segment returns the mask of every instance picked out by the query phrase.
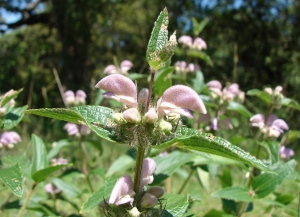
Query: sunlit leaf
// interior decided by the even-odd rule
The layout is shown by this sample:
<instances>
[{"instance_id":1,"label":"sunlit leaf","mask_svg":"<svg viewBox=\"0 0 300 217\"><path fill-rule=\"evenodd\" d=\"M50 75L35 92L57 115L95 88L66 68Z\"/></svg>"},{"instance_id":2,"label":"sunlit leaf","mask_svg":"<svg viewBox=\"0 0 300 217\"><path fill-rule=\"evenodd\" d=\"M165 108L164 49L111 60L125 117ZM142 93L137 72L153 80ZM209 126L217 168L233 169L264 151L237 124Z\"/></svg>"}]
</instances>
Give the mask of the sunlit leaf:
<instances>
[{"instance_id":1,"label":"sunlit leaf","mask_svg":"<svg viewBox=\"0 0 300 217\"><path fill-rule=\"evenodd\" d=\"M246 107L241 104L240 103L231 101L231 103L230 101L226 109L237 112L238 113L244 116L249 118L253 116L251 112L246 109Z\"/></svg>"},{"instance_id":2,"label":"sunlit leaf","mask_svg":"<svg viewBox=\"0 0 300 217\"><path fill-rule=\"evenodd\" d=\"M1 125L0 125L2 129L10 129L16 126L22 119L24 115L24 111L26 110L27 106L22 106L24 107L19 107L11 109L7 114L5 114L2 120Z\"/></svg>"},{"instance_id":3,"label":"sunlit leaf","mask_svg":"<svg viewBox=\"0 0 300 217\"><path fill-rule=\"evenodd\" d=\"M253 197L251 197L249 193L249 189L245 187L241 187L233 186L234 187L230 187L224 188L218 191L213 193L212 196L215 197L219 197L232 200L240 201L249 202L253 201Z\"/></svg>"},{"instance_id":4,"label":"sunlit leaf","mask_svg":"<svg viewBox=\"0 0 300 217\"><path fill-rule=\"evenodd\" d=\"M1 97L0 98L0 107L2 107L10 101L10 100L15 98L23 89L24 88L17 90L11 90L7 92Z\"/></svg>"},{"instance_id":5,"label":"sunlit leaf","mask_svg":"<svg viewBox=\"0 0 300 217\"><path fill-rule=\"evenodd\" d=\"M189 204L189 197L188 195L172 194L166 194L162 197L165 201L162 203L166 205L164 212L163 210L162 217L182 217L186 211Z\"/></svg>"},{"instance_id":6,"label":"sunlit leaf","mask_svg":"<svg viewBox=\"0 0 300 217\"><path fill-rule=\"evenodd\" d=\"M71 166L73 164L63 164L61 165L52 166L42 169L41 169L37 171L32 174L32 179L37 183L44 181L46 178L54 172L59 170L67 166Z\"/></svg>"},{"instance_id":7,"label":"sunlit leaf","mask_svg":"<svg viewBox=\"0 0 300 217\"><path fill-rule=\"evenodd\" d=\"M34 134L32 134L33 155L32 160L31 171L31 175L32 175L38 171L48 167L48 161L46 148L43 141L39 137Z\"/></svg>"},{"instance_id":8,"label":"sunlit leaf","mask_svg":"<svg viewBox=\"0 0 300 217\"><path fill-rule=\"evenodd\" d=\"M256 96L260 98L262 100L268 104L272 103L271 102L271 99L269 94L267 92L259 90L260 89L253 89L248 91L247 90L247 95L250 96Z\"/></svg>"},{"instance_id":9,"label":"sunlit leaf","mask_svg":"<svg viewBox=\"0 0 300 217\"><path fill-rule=\"evenodd\" d=\"M198 130L182 127L177 130L174 138L159 145L155 146L155 148L166 148L172 146L185 149L191 150L195 150L225 157L239 161L258 168L262 170L268 172L275 173L261 161L252 156L238 147L231 144L227 141L219 137L216 137L209 133L200 133Z\"/></svg>"},{"instance_id":10,"label":"sunlit leaf","mask_svg":"<svg viewBox=\"0 0 300 217\"><path fill-rule=\"evenodd\" d=\"M0 178L5 185L8 186L11 190L16 196L21 197L23 193L23 173L22 175L20 164L16 164L15 166L8 168L0 169Z\"/></svg>"}]
</instances>

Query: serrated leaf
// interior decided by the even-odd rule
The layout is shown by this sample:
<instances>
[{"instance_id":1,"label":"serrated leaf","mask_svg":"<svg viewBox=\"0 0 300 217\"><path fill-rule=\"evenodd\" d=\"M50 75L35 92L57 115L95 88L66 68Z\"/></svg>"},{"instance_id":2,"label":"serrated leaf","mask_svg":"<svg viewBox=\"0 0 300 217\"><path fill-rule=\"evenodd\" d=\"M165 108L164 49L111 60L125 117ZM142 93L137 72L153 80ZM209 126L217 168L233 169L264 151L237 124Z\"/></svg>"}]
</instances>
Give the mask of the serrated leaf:
<instances>
[{"instance_id":1,"label":"serrated leaf","mask_svg":"<svg viewBox=\"0 0 300 217\"><path fill-rule=\"evenodd\" d=\"M296 164L295 160L291 160L283 164L279 164L281 163L276 164L275 167L274 172L278 173L276 174L278 175L270 174L262 174L254 178L253 182L252 183L252 187L256 194L258 198L262 198L266 196L275 190L276 187L281 184L288 174L293 171Z\"/></svg>"},{"instance_id":2,"label":"serrated leaf","mask_svg":"<svg viewBox=\"0 0 300 217\"><path fill-rule=\"evenodd\" d=\"M154 91L156 95L161 96L163 96L162 95L166 89L172 86L172 74L174 70L174 67L169 67L160 71L156 76L154 83Z\"/></svg>"},{"instance_id":3,"label":"serrated leaf","mask_svg":"<svg viewBox=\"0 0 300 217\"><path fill-rule=\"evenodd\" d=\"M22 119L24 115L24 111L26 110L27 106L22 106L24 107L19 107L11 109L8 113L4 115L3 120L2 118L1 128L7 130L12 128L16 126Z\"/></svg>"},{"instance_id":4,"label":"serrated leaf","mask_svg":"<svg viewBox=\"0 0 300 217\"><path fill-rule=\"evenodd\" d=\"M5 185L8 186L11 190L16 196L21 197L23 193L23 173L22 175L20 164L16 164L15 166L8 168L0 169L0 178Z\"/></svg>"},{"instance_id":5,"label":"serrated leaf","mask_svg":"<svg viewBox=\"0 0 300 217\"><path fill-rule=\"evenodd\" d=\"M268 104L272 103L271 102L271 99L269 94L267 92L259 90L260 89L253 89L248 91L247 90L247 95L250 96L256 96L260 98L262 100Z\"/></svg>"},{"instance_id":6,"label":"serrated leaf","mask_svg":"<svg viewBox=\"0 0 300 217\"><path fill-rule=\"evenodd\" d=\"M242 115L249 118L253 116L251 112L246 109L246 107L245 107L241 104L237 102L230 101L226 109L237 112Z\"/></svg>"},{"instance_id":7,"label":"serrated leaf","mask_svg":"<svg viewBox=\"0 0 300 217\"><path fill-rule=\"evenodd\" d=\"M168 18L168 13L167 8L164 8L164 9L160 14L154 24L150 39L149 40L147 49L146 56L148 63L152 61L156 58L157 53L164 47L168 40L168 31L167 29L169 21Z\"/></svg>"},{"instance_id":8,"label":"serrated leaf","mask_svg":"<svg viewBox=\"0 0 300 217\"><path fill-rule=\"evenodd\" d=\"M32 179L37 183L44 181L46 178L54 172L63 168L64 167L73 165L71 164L63 164L61 165L52 166L42 169L41 169L37 171L32 174Z\"/></svg>"},{"instance_id":9,"label":"serrated leaf","mask_svg":"<svg viewBox=\"0 0 300 217\"><path fill-rule=\"evenodd\" d=\"M247 202L251 202L253 201L253 197L251 197L249 193L249 189L245 187L232 186L234 187L230 187L224 188L218 191L213 193L212 196L214 197L218 197L232 200L239 201Z\"/></svg>"},{"instance_id":10,"label":"serrated leaf","mask_svg":"<svg viewBox=\"0 0 300 217\"><path fill-rule=\"evenodd\" d=\"M47 154L46 148L43 141L39 137L34 134L32 134L33 153L31 169L31 175L32 175L38 171L48 167L48 163Z\"/></svg>"},{"instance_id":11,"label":"serrated leaf","mask_svg":"<svg viewBox=\"0 0 300 217\"><path fill-rule=\"evenodd\" d=\"M109 197L112 191L112 190L118 179L114 177L110 177L112 178L107 179L103 185L95 192L91 195L91 196L82 206L80 212L81 213L87 212L96 207L97 207L100 202Z\"/></svg>"},{"instance_id":12,"label":"serrated leaf","mask_svg":"<svg viewBox=\"0 0 300 217\"><path fill-rule=\"evenodd\" d=\"M131 157L127 155L122 155L113 162L113 163L109 168L105 176L108 177L118 172L123 172L130 168L134 165L135 160Z\"/></svg>"},{"instance_id":13,"label":"serrated leaf","mask_svg":"<svg viewBox=\"0 0 300 217\"><path fill-rule=\"evenodd\" d=\"M166 204L165 210L162 214L162 217L182 217L186 211L189 204L189 197L188 195L172 194L164 194L164 195L162 198L167 201L163 201L163 205Z\"/></svg>"},{"instance_id":14,"label":"serrated leaf","mask_svg":"<svg viewBox=\"0 0 300 217\"><path fill-rule=\"evenodd\" d=\"M25 113L28 114L32 114L50 118L61 120L78 124L84 124L85 122L84 118L81 115L74 111L70 109L62 108L47 108L43 109L36 109L26 110Z\"/></svg>"},{"instance_id":15,"label":"serrated leaf","mask_svg":"<svg viewBox=\"0 0 300 217\"><path fill-rule=\"evenodd\" d=\"M75 188L72 184L64 182L62 179L57 178L53 178L52 181L55 185L57 187L62 190L63 193L72 198L78 198L80 195L77 189L78 188Z\"/></svg>"},{"instance_id":16,"label":"serrated leaf","mask_svg":"<svg viewBox=\"0 0 300 217\"><path fill-rule=\"evenodd\" d=\"M225 157L242 162L255 167L269 173L275 173L261 161L252 156L238 147L231 144L227 141L219 137L216 137L209 133L200 133L199 130L182 127L177 130L174 138L170 140L159 145L155 146L155 148L166 148L172 146L190 150L194 150L204 152L221 156Z\"/></svg>"},{"instance_id":17,"label":"serrated leaf","mask_svg":"<svg viewBox=\"0 0 300 217\"><path fill-rule=\"evenodd\" d=\"M22 87L21 89L17 90L11 90L7 92L2 96L0 97L2 97L0 103L0 107L2 107L10 101L10 100L15 98L23 89Z\"/></svg>"}]
</instances>

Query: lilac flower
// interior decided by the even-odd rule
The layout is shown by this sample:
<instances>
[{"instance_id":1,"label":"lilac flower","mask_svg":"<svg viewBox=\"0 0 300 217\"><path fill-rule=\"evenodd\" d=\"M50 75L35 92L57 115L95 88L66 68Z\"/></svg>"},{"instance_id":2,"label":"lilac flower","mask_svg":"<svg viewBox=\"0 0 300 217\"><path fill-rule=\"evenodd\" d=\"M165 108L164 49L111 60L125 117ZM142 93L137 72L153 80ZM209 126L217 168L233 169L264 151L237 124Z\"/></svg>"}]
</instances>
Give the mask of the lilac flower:
<instances>
[{"instance_id":1,"label":"lilac flower","mask_svg":"<svg viewBox=\"0 0 300 217\"><path fill-rule=\"evenodd\" d=\"M182 36L178 39L178 42L183 44L184 46L191 47L192 45L192 41L193 39L189 36L184 35Z\"/></svg>"},{"instance_id":2,"label":"lilac flower","mask_svg":"<svg viewBox=\"0 0 300 217\"><path fill-rule=\"evenodd\" d=\"M196 38L195 38L193 42L192 47L198 50L200 50L207 49L207 45L206 43L202 38L198 37Z\"/></svg>"},{"instance_id":3,"label":"lilac flower","mask_svg":"<svg viewBox=\"0 0 300 217\"><path fill-rule=\"evenodd\" d=\"M9 132L3 132L0 136L0 148L4 147L2 146L7 146L9 148L13 148L15 144L18 144L16 143L21 142L21 138L20 138L19 134L15 133L17 132L11 131Z\"/></svg>"},{"instance_id":4,"label":"lilac flower","mask_svg":"<svg viewBox=\"0 0 300 217\"><path fill-rule=\"evenodd\" d=\"M76 104L83 105L86 103L86 93L82 90L78 90L76 91L75 102Z\"/></svg>"},{"instance_id":5,"label":"lilac flower","mask_svg":"<svg viewBox=\"0 0 300 217\"><path fill-rule=\"evenodd\" d=\"M5 107L0 107L0 117L3 117L5 115L6 109Z\"/></svg>"},{"instance_id":6,"label":"lilac flower","mask_svg":"<svg viewBox=\"0 0 300 217\"><path fill-rule=\"evenodd\" d=\"M84 135L85 136L90 134L91 132L90 128L86 125L80 125L80 132L79 130L80 135Z\"/></svg>"},{"instance_id":7,"label":"lilac flower","mask_svg":"<svg viewBox=\"0 0 300 217\"><path fill-rule=\"evenodd\" d=\"M161 98L158 102L158 111L159 115L167 115L170 113L175 113L191 118L193 117L190 110L197 112L204 113L204 114L207 112L204 104L201 99L196 92L192 89L186 86L182 85L176 85L169 88L164 92L162 97Z\"/></svg>"},{"instance_id":8,"label":"lilac flower","mask_svg":"<svg viewBox=\"0 0 300 217\"><path fill-rule=\"evenodd\" d=\"M133 183L131 177L127 175L123 175L116 183L112 191L111 195L109 199L109 204L121 205L124 204L129 203L132 205L134 198L135 193L133 190Z\"/></svg>"},{"instance_id":9,"label":"lilac flower","mask_svg":"<svg viewBox=\"0 0 300 217\"><path fill-rule=\"evenodd\" d=\"M132 80L122 75L118 74L114 74L106 77L101 80L97 83L95 87L98 88L106 90L107 92L103 94L104 97L116 100L131 108L132 107L137 107L137 92L136 87Z\"/></svg>"},{"instance_id":10,"label":"lilac flower","mask_svg":"<svg viewBox=\"0 0 300 217\"><path fill-rule=\"evenodd\" d=\"M141 202L141 207L144 208L150 208L154 206L158 203L158 199L153 195L149 193L147 193L142 197Z\"/></svg>"},{"instance_id":11,"label":"lilac flower","mask_svg":"<svg viewBox=\"0 0 300 217\"><path fill-rule=\"evenodd\" d=\"M70 136L73 135L79 136L79 130L77 125L73 123L68 123L66 124L65 124L64 128Z\"/></svg>"},{"instance_id":12,"label":"lilac flower","mask_svg":"<svg viewBox=\"0 0 300 217\"><path fill-rule=\"evenodd\" d=\"M140 117L139 110L138 112L137 108L130 108L126 110L123 113L123 117L127 122L131 123L135 123L139 122L141 118Z\"/></svg>"},{"instance_id":13,"label":"lilac flower","mask_svg":"<svg viewBox=\"0 0 300 217\"><path fill-rule=\"evenodd\" d=\"M152 183L154 179L152 174L153 174L156 169L156 165L155 161L150 158L145 158L143 162L142 169L141 180L140 185L140 189L142 190L144 186L145 186Z\"/></svg>"},{"instance_id":14,"label":"lilac flower","mask_svg":"<svg viewBox=\"0 0 300 217\"><path fill-rule=\"evenodd\" d=\"M233 129L233 125L231 119L229 118L225 118L220 120L220 118L214 117L212 118L208 112L207 114L200 115L199 121L200 123L210 125L207 130L213 130L215 131L221 129Z\"/></svg>"},{"instance_id":15,"label":"lilac flower","mask_svg":"<svg viewBox=\"0 0 300 217\"><path fill-rule=\"evenodd\" d=\"M257 114L250 118L251 125L254 127L258 127L262 132L270 137L274 137L276 138L280 136L284 131L284 130L288 130L289 128L285 121L281 119L278 119L276 115L273 114L269 116L267 120L265 122L265 118L264 115L260 114Z\"/></svg>"},{"instance_id":16,"label":"lilac flower","mask_svg":"<svg viewBox=\"0 0 300 217\"><path fill-rule=\"evenodd\" d=\"M114 65L108 65L104 70L104 74L127 74L128 70L132 69L133 63L128 60L125 60L121 62L120 67L118 67Z\"/></svg>"},{"instance_id":17,"label":"lilac flower","mask_svg":"<svg viewBox=\"0 0 300 217\"><path fill-rule=\"evenodd\" d=\"M64 94L64 98L67 105L71 105L75 103L75 95L73 91L69 90L67 90Z\"/></svg>"},{"instance_id":18,"label":"lilac flower","mask_svg":"<svg viewBox=\"0 0 300 217\"><path fill-rule=\"evenodd\" d=\"M54 158L50 160L52 166L61 165L68 164L68 160L63 158Z\"/></svg>"},{"instance_id":19,"label":"lilac flower","mask_svg":"<svg viewBox=\"0 0 300 217\"><path fill-rule=\"evenodd\" d=\"M280 157L284 159L288 160L295 154L293 150L285 147L286 146L282 146L280 149L279 154Z\"/></svg>"},{"instance_id":20,"label":"lilac flower","mask_svg":"<svg viewBox=\"0 0 300 217\"><path fill-rule=\"evenodd\" d=\"M187 65L187 63L183 61L177 61L175 64L175 71L179 74L187 73L192 72L194 72L200 70L200 66L197 64L191 63Z\"/></svg>"},{"instance_id":21,"label":"lilac flower","mask_svg":"<svg viewBox=\"0 0 300 217\"><path fill-rule=\"evenodd\" d=\"M51 183L47 183L49 184L45 185L45 191L50 194L57 194L61 193L61 189L60 189L56 186Z\"/></svg>"}]
</instances>

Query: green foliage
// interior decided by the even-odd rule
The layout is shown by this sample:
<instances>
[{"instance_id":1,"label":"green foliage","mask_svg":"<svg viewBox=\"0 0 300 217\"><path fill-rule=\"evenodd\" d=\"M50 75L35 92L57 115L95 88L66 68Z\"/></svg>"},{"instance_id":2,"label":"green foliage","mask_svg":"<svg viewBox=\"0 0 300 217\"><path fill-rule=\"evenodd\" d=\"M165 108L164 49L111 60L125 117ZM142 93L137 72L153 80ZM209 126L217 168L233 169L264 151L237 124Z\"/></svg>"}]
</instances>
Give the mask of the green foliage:
<instances>
[{"instance_id":1,"label":"green foliage","mask_svg":"<svg viewBox=\"0 0 300 217\"><path fill-rule=\"evenodd\" d=\"M226 199L240 201L249 202L253 201L253 197L249 194L249 190L247 187L243 187L233 186L234 187L230 187L224 188L218 191L213 193L212 196L217 197L225 198Z\"/></svg>"},{"instance_id":2,"label":"green foliage","mask_svg":"<svg viewBox=\"0 0 300 217\"><path fill-rule=\"evenodd\" d=\"M176 137L155 147L158 148L165 148L171 146L177 147L190 150L195 150L212 154L215 154L242 162L258 168L262 170L271 173L275 173L261 161L252 156L238 147L232 145L227 141L221 138L213 136L212 134L202 133L196 130L192 129L184 128L183 127L178 129L176 133Z\"/></svg>"},{"instance_id":3,"label":"green foliage","mask_svg":"<svg viewBox=\"0 0 300 217\"><path fill-rule=\"evenodd\" d=\"M23 193L23 175L21 169L20 164L16 164L15 166L8 168L1 168L0 171L0 178L3 183L8 187L9 187L14 194L19 197L21 197Z\"/></svg>"},{"instance_id":4,"label":"green foliage","mask_svg":"<svg viewBox=\"0 0 300 217\"><path fill-rule=\"evenodd\" d=\"M24 107L19 107L10 109L4 116L2 120L2 122L0 122L1 126L1 129L3 129L7 130L12 128L16 126L22 119L24 115L25 109L26 111L27 106L22 106Z\"/></svg>"}]
</instances>

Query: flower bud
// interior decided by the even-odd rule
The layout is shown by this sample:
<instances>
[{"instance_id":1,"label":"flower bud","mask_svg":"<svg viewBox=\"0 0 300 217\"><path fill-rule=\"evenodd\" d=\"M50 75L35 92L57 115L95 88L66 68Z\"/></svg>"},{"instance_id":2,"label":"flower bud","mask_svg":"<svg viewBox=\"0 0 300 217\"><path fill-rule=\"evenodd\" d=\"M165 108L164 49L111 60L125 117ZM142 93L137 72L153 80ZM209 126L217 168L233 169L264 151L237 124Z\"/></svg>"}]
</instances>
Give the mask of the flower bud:
<instances>
[{"instance_id":1,"label":"flower bud","mask_svg":"<svg viewBox=\"0 0 300 217\"><path fill-rule=\"evenodd\" d=\"M69 90L67 90L64 94L64 98L67 105L71 105L75 103L75 95L73 91Z\"/></svg>"},{"instance_id":2,"label":"flower bud","mask_svg":"<svg viewBox=\"0 0 300 217\"><path fill-rule=\"evenodd\" d=\"M134 199L135 192L133 190L133 183L131 177L127 175L123 175L116 183L112 191L111 195L109 199L109 204L121 205L124 204L128 203L132 204L132 203Z\"/></svg>"},{"instance_id":3,"label":"flower bud","mask_svg":"<svg viewBox=\"0 0 300 217\"><path fill-rule=\"evenodd\" d=\"M150 187L147 191L147 193L154 195L156 198L159 198L164 195L165 192L163 188L158 186L152 186L154 187Z\"/></svg>"},{"instance_id":4,"label":"flower bud","mask_svg":"<svg viewBox=\"0 0 300 217\"><path fill-rule=\"evenodd\" d=\"M150 158L145 158L143 162L142 169L140 185L140 189L141 189L145 186L152 183L154 179L153 175L152 175L156 169L156 164L154 160Z\"/></svg>"},{"instance_id":5,"label":"flower bud","mask_svg":"<svg viewBox=\"0 0 300 217\"><path fill-rule=\"evenodd\" d=\"M170 133L172 129L172 125L168 122L162 119L159 124L159 128L165 133Z\"/></svg>"},{"instance_id":6,"label":"flower bud","mask_svg":"<svg viewBox=\"0 0 300 217\"><path fill-rule=\"evenodd\" d=\"M135 108L131 108L126 110L123 112L123 117L127 122L132 123L136 123L140 121L140 115L137 109Z\"/></svg>"},{"instance_id":7,"label":"flower bud","mask_svg":"<svg viewBox=\"0 0 300 217\"><path fill-rule=\"evenodd\" d=\"M86 93L82 90L78 90L77 89L76 94L75 100L76 104L83 105L87 102L85 101L86 97Z\"/></svg>"},{"instance_id":8,"label":"flower bud","mask_svg":"<svg viewBox=\"0 0 300 217\"><path fill-rule=\"evenodd\" d=\"M152 124L158 119L158 115L155 110L154 108L151 108L145 113L144 118L145 122L148 123L152 123Z\"/></svg>"},{"instance_id":9,"label":"flower bud","mask_svg":"<svg viewBox=\"0 0 300 217\"><path fill-rule=\"evenodd\" d=\"M120 68L122 72L122 74L126 74L128 70L132 68L133 67L133 63L132 62L128 60L125 60L121 62L120 67Z\"/></svg>"},{"instance_id":10,"label":"flower bud","mask_svg":"<svg viewBox=\"0 0 300 217\"><path fill-rule=\"evenodd\" d=\"M147 193L142 197L141 202L141 207L144 208L150 208L154 206L158 203L158 200L154 195Z\"/></svg>"},{"instance_id":11,"label":"flower bud","mask_svg":"<svg viewBox=\"0 0 300 217\"><path fill-rule=\"evenodd\" d=\"M141 214L137 208L135 207L132 208L132 209L128 211L129 216L132 217L139 217Z\"/></svg>"},{"instance_id":12,"label":"flower bud","mask_svg":"<svg viewBox=\"0 0 300 217\"><path fill-rule=\"evenodd\" d=\"M113 116L113 120L117 123L121 124L126 123L126 121L123 117L123 113L113 113L112 118Z\"/></svg>"},{"instance_id":13,"label":"flower bud","mask_svg":"<svg viewBox=\"0 0 300 217\"><path fill-rule=\"evenodd\" d=\"M142 88L138 95L138 104L141 105L145 105L145 107L148 99L149 92L148 88Z\"/></svg>"},{"instance_id":14,"label":"flower bud","mask_svg":"<svg viewBox=\"0 0 300 217\"><path fill-rule=\"evenodd\" d=\"M0 110L0 117L3 117L5 114L6 108L5 107L1 107Z\"/></svg>"}]
</instances>

